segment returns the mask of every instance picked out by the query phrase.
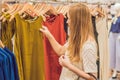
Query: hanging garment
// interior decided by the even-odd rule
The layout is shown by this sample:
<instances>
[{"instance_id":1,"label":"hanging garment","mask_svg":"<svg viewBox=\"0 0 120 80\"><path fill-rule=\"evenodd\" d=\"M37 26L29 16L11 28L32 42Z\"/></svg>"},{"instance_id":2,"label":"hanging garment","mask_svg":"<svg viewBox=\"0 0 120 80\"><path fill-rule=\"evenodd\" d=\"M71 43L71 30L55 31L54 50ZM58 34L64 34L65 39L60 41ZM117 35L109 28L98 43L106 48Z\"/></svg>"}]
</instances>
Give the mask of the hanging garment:
<instances>
[{"instance_id":1,"label":"hanging garment","mask_svg":"<svg viewBox=\"0 0 120 80\"><path fill-rule=\"evenodd\" d=\"M111 69L115 69L119 71L120 71L120 66L119 68L120 63L119 65L120 56L119 58L120 54L119 52L120 42L120 38L119 40L120 34L120 17L115 17L113 20L110 31L109 38L109 43L110 57L110 67Z\"/></svg>"},{"instance_id":2,"label":"hanging garment","mask_svg":"<svg viewBox=\"0 0 120 80\"><path fill-rule=\"evenodd\" d=\"M2 60L2 66L4 79L2 80L10 80L9 72L7 72L11 69L9 69L9 65L7 64L9 64L7 56L2 52L1 51L1 47L0 49L0 56Z\"/></svg>"},{"instance_id":3,"label":"hanging garment","mask_svg":"<svg viewBox=\"0 0 120 80\"><path fill-rule=\"evenodd\" d=\"M1 72L0 73L2 74L0 75L1 77L0 77L0 80L19 80L19 75L18 75L18 68L16 64L16 60L13 53L8 48L5 47L5 48L0 48L0 59L1 61L0 62L2 62L2 64L0 68L1 68ZM2 67L2 68L1 68Z\"/></svg>"},{"instance_id":4,"label":"hanging garment","mask_svg":"<svg viewBox=\"0 0 120 80\"><path fill-rule=\"evenodd\" d=\"M15 22L13 19L10 23L9 19L11 15L9 14L3 14L5 19L7 20L4 22L2 22L1 27L1 39L4 45L6 45L8 48L9 49L12 51L13 51L13 47L12 40L11 40L14 34L15 30Z\"/></svg>"},{"instance_id":5,"label":"hanging garment","mask_svg":"<svg viewBox=\"0 0 120 80\"><path fill-rule=\"evenodd\" d=\"M120 17L116 18L115 18L112 23L111 27L110 32L116 33L120 33Z\"/></svg>"},{"instance_id":6,"label":"hanging garment","mask_svg":"<svg viewBox=\"0 0 120 80\"><path fill-rule=\"evenodd\" d=\"M7 57L8 61L9 65L8 63L9 69L8 71L7 71L9 75L9 80L15 80L14 71L14 67L12 61L12 56L11 58L10 54L8 54L5 50L1 49L1 52L5 54Z\"/></svg>"},{"instance_id":7,"label":"hanging garment","mask_svg":"<svg viewBox=\"0 0 120 80\"><path fill-rule=\"evenodd\" d=\"M99 58L99 50L98 37L98 33L96 27L96 17L94 16L92 16L92 22L94 33L95 39L97 43L98 47L98 48L97 52L98 50L97 54ZM99 78L99 76L100 70L99 72L100 65L100 61L101 60L97 59L97 63L98 75L97 77Z\"/></svg>"},{"instance_id":8,"label":"hanging garment","mask_svg":"<svg viewBox=\"0 0 120 80\"><path fill-rule=\"evenodd\" d=\"M4 78L3 65L3 58L0 54L0 79L2 80L6 80Z\"/></svg>"},{"instance_id":9,"label":"hanging garment","mask_svg":"<svg viewBox=\"0 0 120 80\"><path fill-rule=\"evenodd\" d=\"M108 34L107 25L106 18L101 18L100 20L96 22L96 27L98 34L98 42L99 46L98 44L99 48L99 56L100 60L99 58L100 62L100 69L99 67L100 77L99 75L100 80L109 80L109 58L108 43Z\"/></svg>"},{"instance_id":10,"label":"hanging garment","mask_svg":"<svg viewBox=\"0 0 120 80\"><path fill-rule=\"evenodd\" d=\"M36 19L29 20L21 18L22 17L18 14L17 13L15 17L16 23L16 31L15 36L14 49L17 60L18 66L19 64L19 68L20 76L23 77L19 80L44 80L45 78L44 71L45 73L44 68L44 52L43 45L42 34L39 30L42 26L42 22L43 20L41 16L36 18Z\"/></svg>"},{"instance_id":11,"label":"hanging garment","mask_svg":"<svg viewBox=\"0 0 120 80\"><path fill-rule=\"evenodd\" d=\"M92 23L94 31L95 39L98 44L98 33L96 27L96 17L94 16L92 16Z\"/></svg>"},{"instance_id":12,"label":"hanging garment","mask_svg":"<svg viewBox=\"0 0 120 80\"><path fill-rule=\"evenodd\" d=\"M12 63L13 67L12 65L13 70L11 70L15 73L13 73L15 78L14 77L15 80L19 80L18 67L16 61L15 55L6 47L4 47L3 50L5 51L11 56L12 60ZM14 79L12 79L12 80L13 80Z\"/></svg>"},{"instance_id":13,"label":"hanging garment","mask_svg":"<svg viewBox=\"0 0 120 80\"><path fill-rule=\"evenodd\" d=\"M68 27L69 29L68 24L67 22L68 18L64 18L64 29L66 33L66 41L68 38Z\"/></svg>"},{"instance_id":14,"label":"hanging garment","mask_svg":"<svg viewBox=\"0 0 120 80\"><path fill-rule=\"evenodd\" d=\"M1 32L1 27L2 23L0 21L0 40L2 35Z\"/></svg>"},{"instance_id":15,"label":"hanging garment","mask_svg":"<svg viewBox=\"0 0 120 80\"><path fill-rule=\"evenodd\" d=\"M59 64L58 60L59 56L55 53L50 44L47 38L45 38L44 41L45 56L45 65L46 75L45 73L46 77L46 80L59 80L59 79L61 72L61 66ZM64 29L64 16L61 14L56 15L58 16L52 15L46 19L46 21L42 24L47 27L56 40L56 41L62 45L65 43L66 39L66 35Z\"/></svg>"},{"instance_id":16,"label":"hanging garment","mask_svg":"<svg viewBox=\"0 0 120 80\"><path fill-rule=\"evenodd\" d=\"M110 57L110 68L112 69L116 69L114 70L120 71L120 61L119 63L120 59L120 50L119 52L120 46L120 41L119 36L120 38L120 33L116 33L110 32L109 39L109 43Z\"/></svg>"}]
</instances>

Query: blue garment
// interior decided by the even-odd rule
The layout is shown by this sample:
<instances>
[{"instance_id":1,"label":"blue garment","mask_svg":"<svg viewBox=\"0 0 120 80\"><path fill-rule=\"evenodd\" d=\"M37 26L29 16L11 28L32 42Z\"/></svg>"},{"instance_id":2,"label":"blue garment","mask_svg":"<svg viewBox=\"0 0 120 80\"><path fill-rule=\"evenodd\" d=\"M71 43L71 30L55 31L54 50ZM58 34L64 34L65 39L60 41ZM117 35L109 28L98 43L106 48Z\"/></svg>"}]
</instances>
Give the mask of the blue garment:
<instances>
[{"instance_id":1,"label":"blue garment","mask_svg":"<svg viewBox=\"0 0 120 80\"><path fill-rule=\"evenodd\" d=\"M14 73L14 69L12 59L11 55L3 49L0 50L8 57L9 63L9 71L8 69L9 77L10 77L9 80L15 80Z\"/></svg>"},{"instance_id":2,"label":"blue garment","mask_svg":"<svg viewBox=\"0 0 120 80\"><path fill-rule=\"evenodd\" d=\"M8 53L10 54L12 58L12 62L14 73L15 80L19 80L18 67L16 61L16 59L13 53L6 47L2 48Z\"/></svg>"},{"instance_id":3,"label":"blue garment","mask_svg":"<svg viewBox=\"0 0 120 80\"><path fill-rule=\"evenodd\" d=\"M120 18L119 16L117 20L114 24L113 21L111 27L110 32L116 33L120 33Z\"/></svg>"},{"instance_id":4,"label":"blue garment","mask_svg":"<svg viewBox=\"0 0 120 80\"><path fill-rule=\"evenodd\" d=\"M0 55L3 59L3 61L2 66L3 64L3 70L4 80L10 80L9 73L9 62L8 57L1 51L1 47L0 49Z\"/></svg>"},{"instance_id":5,"label":"blue garment","mask_svg":"<svg viewBox=\"0 0 120 80\"><path fill-rule=\"evenodd\" d=\"M3 63L2 65L3 61L3 58L0 54L0 80L4 80L4 76L3 69Z\"/></svg>"}]
</instances>

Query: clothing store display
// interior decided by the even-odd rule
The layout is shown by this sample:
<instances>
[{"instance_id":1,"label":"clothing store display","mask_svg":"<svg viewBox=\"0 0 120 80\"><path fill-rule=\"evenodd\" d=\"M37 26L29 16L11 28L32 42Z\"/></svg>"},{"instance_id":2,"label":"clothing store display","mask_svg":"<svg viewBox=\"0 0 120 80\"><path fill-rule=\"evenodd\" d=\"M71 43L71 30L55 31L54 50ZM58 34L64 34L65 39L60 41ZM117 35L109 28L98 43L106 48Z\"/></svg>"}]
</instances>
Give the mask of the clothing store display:
<instances>
[{"instance_id":1,"label":"clothing store display","mask_svg":"<svg viewBox=\"0 0 120 80\"><path fill-rule=\"evenodd\" d=\"M97 52L96 43L93 41L87 40L84 44L82 48L82 51L80 56L82 61L77 62L79 63L74 63L72 64L81 70L85 71L87 73L92 73L90 72L95 73L97 73L97 69L96 60ZM60 80L69 80L67 79L72 80L86 80L82 78L81 78L73 72L68 69L64 67L63 67L60 78ZM68 55L69 54L67 50L66 50L65 57L66 58L69 60ZM67 43L64 45L66 48L67 49L67 46L70 44Z\"/></svg>"},{"instance_id":2,"label":"clothing store display","mask_svg":"<svg viewBox=\"0 0 120 80\"><path fill-rule=\"evenodd\" d=\"M45 63L46 67L45 67L47 71L46 73L47 79L48 80L59 80L59 79L61 72L61 66L59 64L58 60L59 56L55 53L49 42L47 38L44 39L44 44L45 48L44 46L45 52L45 61L46 59ZM61 14L56 15L58 16L52 15L51 16L46 18L46 21L42 24L47 27L58 43L62 45L65 43L66 39L66 35L64 29L64 16Z\"/></svg>"},{"instance_id":3,"label":"clothing store display","mask_svg":"<svg viewBox=\"0 0 120 80\"><path fill-rule=\"evenodd\" d=\"M10 0L2 0L4 1L0 1L3 6L1 7L0 8L5 9L0 14L0 39L3 43L6 46L2 49L0 45L0 80L86 80L84 79L68 69L64 67L60 66L59 59L60 55L59 57L57 54L53 49L48 39L40 32L40 28L43 26L47 27L50 32L58 43L61 45L66 47L65 57L69 60L69 56L68 55L69 53L67 49L68 45L69 45L67 41L71 32L69 26L67 22L68 21L67 12L72 4L75 4L79 2L87 4L90 9L91 13L93 10L93 13L91 17L93 29L95 37L96 42L88 40L85 42L81 50L80 57L81 61L73 63L72 64L78 68L93 77L92 73L97 73L98 75L97 76L98 80L109 80L109 67L114 68L117 70L120 70L119 63L119 59L120 33L120 24L119 26L120 21L120 17L116 18L116 24L112 23L112 24L109 37L108 34L106 16L105 9L101 6L106 6L107 0L101 0L103 1L95 0L54 0L50 1L46 0L45 1L35 0L16 0L18 1ZM109 38L109 44L111 45L108 45L108 36ZM98 5L97 2L101 2ZM111 47L109 51L108 47ZM109 60L109 56L110 58L110 63ZM109 53L110 50L110 54Z\"/></svg>"}]
</instances>

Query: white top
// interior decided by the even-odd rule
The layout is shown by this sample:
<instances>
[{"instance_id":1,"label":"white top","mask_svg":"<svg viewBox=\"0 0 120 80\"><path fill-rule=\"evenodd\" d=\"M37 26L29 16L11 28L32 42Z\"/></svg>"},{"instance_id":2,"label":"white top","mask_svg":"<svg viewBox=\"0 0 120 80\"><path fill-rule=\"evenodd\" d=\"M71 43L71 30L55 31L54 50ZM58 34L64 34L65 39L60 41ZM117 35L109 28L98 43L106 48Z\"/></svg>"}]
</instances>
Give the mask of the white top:
<instances>
[{"instance_id":1,"label":"white top","mask_svg":"<svg viewBox=\"0 0 120 80\"><path fill-rule=\"evenodd\" d=\"M93 40L92 43L89 39L88 41L86 41L83 47L81 55L81 61L77 63L72 63L73 65L77 67L81 70L85 71L87 73L97 73L97 66L96 62L97 56L96 58L97 54L97 49L96 44ZM62 69L61 75L59 80L85 80L81 78L73 72L68 69L64 67ZM69 61L68 55L67 57L68 51L66 51L65 55L65 59L66 57ZM67 47L66 44L65 46Z\"/></svg>"}]
</instances>

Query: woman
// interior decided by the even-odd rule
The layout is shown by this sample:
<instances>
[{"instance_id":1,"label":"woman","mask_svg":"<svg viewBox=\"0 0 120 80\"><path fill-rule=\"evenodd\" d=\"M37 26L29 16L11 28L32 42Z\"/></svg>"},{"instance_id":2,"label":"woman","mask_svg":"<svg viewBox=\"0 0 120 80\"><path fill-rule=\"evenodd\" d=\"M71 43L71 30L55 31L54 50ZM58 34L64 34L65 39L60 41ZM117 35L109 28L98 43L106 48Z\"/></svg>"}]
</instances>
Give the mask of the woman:
<instances>
[{"instance_id":1,"label":"woman","mask_svg":"<svg viewBox=\"0 0 120 80\"><path fill-rule=\"evenodd\" d=\"M77 4L71 5L71 6L68 13L68 22L67 20L69 27L69 38L67 43L63 46L58 43L54 38L47 28L45 27L41 28L40 30L48 39L56 53L60 56L59 61L60 65L63 67L62 72L60 78L60 80L96 80L97 72L96 58L97 52L97 46L95 41L93 29L91 19L91 14L88 7L86 5L79 3Z\"/></svg>"}]
</instances>

